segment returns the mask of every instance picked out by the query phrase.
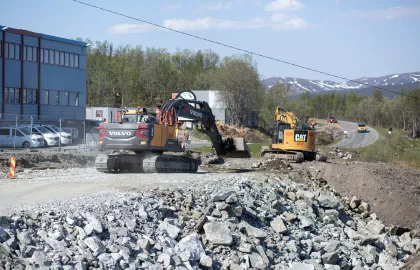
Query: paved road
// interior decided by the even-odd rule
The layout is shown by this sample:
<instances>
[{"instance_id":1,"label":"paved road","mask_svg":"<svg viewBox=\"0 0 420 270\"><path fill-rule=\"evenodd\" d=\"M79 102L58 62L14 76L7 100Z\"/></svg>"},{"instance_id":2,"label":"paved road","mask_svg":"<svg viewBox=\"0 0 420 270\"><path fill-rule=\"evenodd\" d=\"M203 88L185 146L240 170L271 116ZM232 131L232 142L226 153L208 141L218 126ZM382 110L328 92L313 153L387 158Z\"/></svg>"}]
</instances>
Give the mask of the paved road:
<instances>
[{"instance_id":1,"label":"paved road","mask_svg":"<svg viewBox=\"0 0 420 270\"><path fill-rule=\"evenodd\" d=\"M376 130L369 126L366 127L369 132L365 133L357 133L357 123L350 122L344 121L339 121L340 128L347 131L347 138L343 137L339 142L333 145L330 145L330 147L349 148L355 148L364 147L373 143L380 137ZM319 119L316 121L320 124L325 124L325 119Z\"/></svg>"}]
</instances>

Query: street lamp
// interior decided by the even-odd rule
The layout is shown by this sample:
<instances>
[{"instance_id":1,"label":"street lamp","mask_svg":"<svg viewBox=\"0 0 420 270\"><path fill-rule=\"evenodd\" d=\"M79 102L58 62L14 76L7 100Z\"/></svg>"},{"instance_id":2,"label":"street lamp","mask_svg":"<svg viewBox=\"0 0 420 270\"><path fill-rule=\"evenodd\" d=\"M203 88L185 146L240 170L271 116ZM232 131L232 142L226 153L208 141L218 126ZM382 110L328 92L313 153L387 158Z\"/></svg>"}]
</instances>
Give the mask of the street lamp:
<instances>
[{"instance_id":1,"label":"street lamp","mask_svg":"<svg viewBox=\"0 0 420 270\"><path fill-rule=\"evenodd\" d=\"M9 27L6 26L2 28L3 31L9 28Z\"/></svg>"}]
</instances>

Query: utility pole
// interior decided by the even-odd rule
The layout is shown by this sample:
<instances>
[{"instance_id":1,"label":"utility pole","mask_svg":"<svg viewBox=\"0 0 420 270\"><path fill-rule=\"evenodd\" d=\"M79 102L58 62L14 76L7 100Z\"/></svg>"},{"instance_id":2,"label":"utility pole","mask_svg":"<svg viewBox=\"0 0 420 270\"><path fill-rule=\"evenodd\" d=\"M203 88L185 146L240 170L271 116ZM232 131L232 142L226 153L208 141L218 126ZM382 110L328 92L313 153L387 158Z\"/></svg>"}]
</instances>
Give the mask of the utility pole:
<instances>
[{"instance_id":1,"label":"utility pole","mask_svg":"<svg viewBox=\"0 0 420 270\"><path fill-rule=\"evenodd\" d=\"M61 125L61 117L59 120L59 152L61 152L61 138L62 134Z\"/></svg>"},{"instance_id":2,"label":"utility pole","mask_svg":"<svg viewBox=\"0 0 420 270\"><path fill-rule=\"evenodd\" d=\"M19 117L16 116L15 130L14 137L14 148L16 148L16 140L17 126L17 118Z\"/></svg>"}]
</instances>

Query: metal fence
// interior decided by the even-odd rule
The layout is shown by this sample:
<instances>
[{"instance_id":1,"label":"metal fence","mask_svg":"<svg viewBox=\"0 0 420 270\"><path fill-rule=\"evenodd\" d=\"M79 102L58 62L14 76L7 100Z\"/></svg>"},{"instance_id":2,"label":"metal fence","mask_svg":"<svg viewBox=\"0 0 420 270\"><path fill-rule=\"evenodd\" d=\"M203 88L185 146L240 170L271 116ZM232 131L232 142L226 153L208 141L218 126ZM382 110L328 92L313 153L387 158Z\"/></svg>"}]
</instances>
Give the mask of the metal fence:
<instances>
[{"instance_id":1,"label":"metal fence","mask_svg":"<svg viewBox=\"0 0 420 270\"><path fill-rule=\"evenodd\" d=\"M28 134L25 134L22 130L27 131L25 127L29 128L29 139L32 140L34 134L44 136L46 134L39 134L37 127L42 126L47 126L51 127L48 129L51 133L55 133L58 138L57 144L46 148L61 151L61 148L76 149L97 149L99 141L99 137L98 130L93 125L91 120L80 120L64 118L60 118L60 116L42 117L38 120L38 116L14 114L0 115L0 149L4 150L9 149L43 148L33 145L31 140L27 145ZM67 143L67 139L63 141L62 137L67 132L72 141Z\"/></svg>"}]
</instances>

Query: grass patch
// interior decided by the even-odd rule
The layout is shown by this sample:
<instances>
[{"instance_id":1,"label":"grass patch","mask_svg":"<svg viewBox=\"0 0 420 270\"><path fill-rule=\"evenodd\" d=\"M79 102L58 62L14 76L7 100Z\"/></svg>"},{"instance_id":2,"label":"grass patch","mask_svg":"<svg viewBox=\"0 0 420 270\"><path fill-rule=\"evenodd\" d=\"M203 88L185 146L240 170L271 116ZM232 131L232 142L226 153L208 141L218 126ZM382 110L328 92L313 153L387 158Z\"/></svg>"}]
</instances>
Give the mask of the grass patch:
<instances>
[{"instance_id":1,"label":"grass patch","mask_svg":"<svg viewBox=\"0 0 420 270\"><path fill-rule=\"evenodd\" d=\"M256 158L260 157L261 150L262 146L268 146L271 144L267 142L264 143L258 143L248 144L249 147L251 152L251 156L254 158Z\"/></svg>"},{"instance_id":2,"label":"grass patch","mask_svg":"<svg viewBox=\"0 0 420 270\"><path fill-rule=\"evenodd\" d=\"M342 140L344 136L340 136L338 137L329 144L329 145L333 145L338 143Z\"/></svg>"},{"instance_id":3,"label":"grass patch","mask_svg":"<svg viewBox=\"0 0 420 270\"><path fill-rule=\"evenodd\" d=\"M192 129L191 132L192 137L197 138L195 139L210 141L209 137L208 136L205 132L197 129Z\"/></svg>"},{"instance_id":4,"label":"grass patch","mask_svg":"<svg viewBox=\"0 0 420 270\"><path fill-rule=\"evenodd\" d=\"M195 152L203 154L212 154L212 147L210 146L203 146L201 147L189 149L193 152Z\"/></svg>"},{"instance_id":5,"label":"grass patch","mask_svg":"<svg viewBox=\"0 0 420 270\"><path fill-rule=\"evenodd\" d=\"M394 128L388 142L388 129L379 127L374 127L379 134L379 138L375 143L365 147L354 149L345 149L350 152L356 152L356 156L363 161L380 161L406 167L410 167L420 169L420 139L412 139L407 137L404 130L396 129Z\"/></svg>"}]
</instances>

